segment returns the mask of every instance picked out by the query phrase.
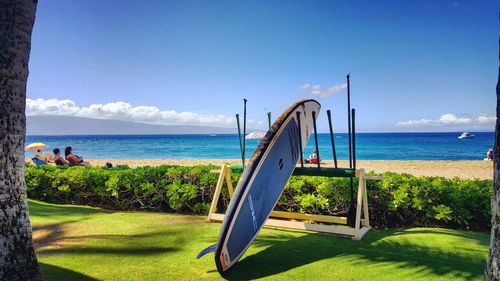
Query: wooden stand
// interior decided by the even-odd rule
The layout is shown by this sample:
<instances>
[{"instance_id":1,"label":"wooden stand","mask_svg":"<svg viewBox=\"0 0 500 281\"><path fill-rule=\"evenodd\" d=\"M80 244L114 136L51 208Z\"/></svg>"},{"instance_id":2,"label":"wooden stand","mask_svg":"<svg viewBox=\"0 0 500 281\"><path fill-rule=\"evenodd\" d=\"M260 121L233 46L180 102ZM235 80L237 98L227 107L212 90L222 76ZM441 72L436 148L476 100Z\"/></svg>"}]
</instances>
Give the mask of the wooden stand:
<instances>
[{"instance_id":1,"label":"wooden stand","mask_svg":"<svg viewBox=\"0 0 500 281\"><path fill-rule=\"evenodd\" d=\"M319 174L323 175L328 174L336 175L342 177L352 177L352 171L359 180L356 209L355 228L347 226L347 219L346 217L340 217L323 215L307 214L294 212L272 211L264 226L303 230L344 235L349 236L354 240L361 240L364 235L371 229L369 221L366 180L382 180L382 176L366 176L364 169L352 170L353 169L330 168L322 168L316 172L310 170L306 174L302 168L293 173L297 175L314 174ZM220 173L216 188L207 219L210 222L222 222L224 218L224 214L216 213L216 207L225 181L228 189L229 195L231 198L234 191L231 180L231 167L225 163L220 170L210 171L216 173ZM335 226L331 224L340 225L346 225L346 226ZM363 210L363 219L360 217Z\"/></svg>"}]
</instances>

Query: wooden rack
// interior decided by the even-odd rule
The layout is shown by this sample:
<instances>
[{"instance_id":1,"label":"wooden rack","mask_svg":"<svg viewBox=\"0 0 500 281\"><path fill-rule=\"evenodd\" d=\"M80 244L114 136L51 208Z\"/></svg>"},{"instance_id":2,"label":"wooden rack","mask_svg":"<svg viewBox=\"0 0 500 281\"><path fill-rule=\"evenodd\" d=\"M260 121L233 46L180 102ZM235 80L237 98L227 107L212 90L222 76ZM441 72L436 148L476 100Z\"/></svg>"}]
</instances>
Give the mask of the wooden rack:
<instances>
[{"instance_id":1,"label":"wooden rack","mask_svg":"<svg viewBox=\"0 0 500 281\"><path fill-rule=\"evenodd\" d=\"M296 212L272 211L264 226L330 233L349 236L354 240L359 240L371 229L369 219L369 209L368 205L366 180L383 180L382 176L367 176L364 169L338 168L301 168L297 167L294 171L293 175L308 176L347 177L351 178L355 177L359 179L356 208L355 227L348 226L346 217L298 213ZM225 182L231 198L234 191L231 180L231 176L232 170L237 173L241 172L241 169L237 167L233 168L225 163L220 170L210 171L215 173L219 173L219 177L207 219L210 222L222 222L225 214L217 213L217 204Z\"/></svg>"}]
</instances>

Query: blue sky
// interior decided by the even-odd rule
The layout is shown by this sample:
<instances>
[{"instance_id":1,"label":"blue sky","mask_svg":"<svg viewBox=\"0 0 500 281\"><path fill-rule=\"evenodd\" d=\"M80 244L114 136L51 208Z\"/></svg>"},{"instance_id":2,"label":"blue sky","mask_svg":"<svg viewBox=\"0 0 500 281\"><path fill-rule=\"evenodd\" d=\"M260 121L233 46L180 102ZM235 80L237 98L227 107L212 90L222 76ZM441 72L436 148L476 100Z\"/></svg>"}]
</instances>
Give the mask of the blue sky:
<instances>
[{"instance_id":1,"label":"blue sky","mask_svg":"<svg viewBox=\"0 0 500 281\"><path fill-rule=\"evenodd\" d=\"M301 98L317 98L324 110L332 108L335 128L339 131L346 131L346 96L344 86L346 73L351 72L352 105L357 109L357 126L360 131L414 131L493 130L496 80L498 71L499 1L263 1L259 2L239 1L73 1L52 0L39 2L35 27L33 33L28 86L28 115L64 115L125 120L163 124L192 124L222 126L234 126L233 115L242 111L242 98L248 98L248 113L252 128L266 128L266 108L276 117L288 105ZM322 112L319 125L320 131L327 131L326 114Z\"/></svg>"}]
</instances>

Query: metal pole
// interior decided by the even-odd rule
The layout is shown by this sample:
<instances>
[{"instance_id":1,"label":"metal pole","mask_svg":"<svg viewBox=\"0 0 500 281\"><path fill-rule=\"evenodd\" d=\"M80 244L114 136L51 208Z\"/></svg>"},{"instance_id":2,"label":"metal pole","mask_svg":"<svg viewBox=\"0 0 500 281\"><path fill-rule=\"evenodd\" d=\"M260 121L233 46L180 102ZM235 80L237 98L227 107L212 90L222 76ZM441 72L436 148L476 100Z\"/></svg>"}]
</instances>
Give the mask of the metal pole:
<instances>
[{"instance_id":1,"label":"metal pole","mask_svg":"<svg viewBox=\"0 0 500 281\"><path fill-rule=\"evenodd\" d=\"M330 136L332 148L332 152L334 161L334 167L337 168L338 168L337 162L337 158L335 145L333 129L331 118L331 111L329 110L327 110L328 121L329 123Z\"/></svg>"},{"instance_id":2,"label":"metal pole","mask_svg":"<svg viewBox=\"0 0 500 281\"><path fill-rule=\"evenodd\" d=\"M268 117L268 124L270 130L271 127L271 112L269 112L267 113Z\"/></svg>"},{"instance_id":3,"label":"metal pole","mask_svg":"<svg viewBox=\"0 0 500 281\"><path fill-rule=\"evenodd\" d=\"M243 168L245 168L245 161L246 143L246 109L247 99L243 99L244 101L244 109L243 132L243 164Z\"/></svg>"},{"instance_id":4,"label":"metal pole","mask_svg":"<svg viewBox=\"0 0 500 281\"><path fill-rule=\"evenodd\" d=\"M318 168L320 168L320 158L318 142L317 128L316 123L316 112L314 111L313 110L312 114L314 130L315 138L315 145L316 149L317 163Z\"/></svg>"},{"instance_id":5,"label":"metal pole","mask_svg":"<svg viewBox=\"0 0 500 281\"><path fill-rule=\"evenodd\" d=\"M353 168L352 153L352 143L351 120L351 115L350 92L350 73L348 73L346 77L347 81L347 93L348 115L348 137L349 159L349 168ZM351 202L350 202L348 211L347 216L347 223L352 227L354 227L355 223L355 218L356 208L354 202L354 201L353 178L351 176L350 181L350 188Z\"/></svg>"},{"instance_id":6,"label":"metal pole","mask_svg":"<svg viewBox=\"0 0 500 281\"><path fill-rule=\"evenodd\" d=\"M239 114L236 114L237 125L238 131L239 143L240 147L240 151L242 162L243 168L244 166L244 158L242 142L241 135L240 123Z\"/></svg>"},{"instance_id":7,"label":"metal pole","mask_svg":"<svg viewBox=\"0 0 500 281\"><path fill-rule=\"evenodd\" d=\"M301 166L303 169L304 165L303 149L302 142L302 137L301 121L300 116L301 112L299 111L296 112L297 118L297 119L299 130L299 136L300 154L300 160Z\"/></svg>"},{"instance_id":8,"label":"metal pole","mask_svg":"<svg viewBox=\"0 0 500 281\"><path fill-rule=\"evenodd\" d=\"M356 120L356 111L353 107L352 112L352 158L353 168L355 172L356 170ZM350 222L355 221L355 220L356 206L354 203L354 187L352 182L353 180L351 177L351 204L349 207L348 217L351 217Z\"/></svg>"},{"instance_id":9,"label":"metal pole","mask_svg":"<svg viewBox=\"0 0 500 281\"><path fill-rule=\"evenodd\" d=\"M353 169L356 170L356 141L355 118L355 108L352 108L352 146L353 164Z\"/></svg>"},{"instance_id":10,"label":"metal pole","mask_svg":"<svg viewBox=\"0 0 500 281\"><path fill-rule=\"evenodd\" d=\"M352 168L352 150L351 141L352 143L351 134L351 114L350 95L350 73L346 75L347 81L347 95L348 115L348 139L349 159L349 168Z\"/></svg>"},{"instance_id":11,"label":"metal pole","mask_svg":"<svg viewBox=\"0 0 500 281\"><path fill-rule=\"evenodd\" d=\"M356 206L354 200L353 178L351 176L350 181L350 194L351 200L347 216L347 223L352 227L354 227L355 223L356 210ZM355 110L353 107L352 112L352 143L353 147L352 149L353 163L353 167L355 171L356 169L356 158L355 137Z\"/></svg>"}]
</instances>

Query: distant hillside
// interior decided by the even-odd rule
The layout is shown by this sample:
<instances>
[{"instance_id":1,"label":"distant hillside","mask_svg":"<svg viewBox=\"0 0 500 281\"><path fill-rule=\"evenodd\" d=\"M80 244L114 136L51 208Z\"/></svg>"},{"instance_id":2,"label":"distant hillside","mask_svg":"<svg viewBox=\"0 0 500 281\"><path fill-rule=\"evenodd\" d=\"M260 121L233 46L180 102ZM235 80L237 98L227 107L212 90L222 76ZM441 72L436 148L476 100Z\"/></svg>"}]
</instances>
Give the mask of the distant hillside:
<instances>
[{"instance_id":1,"label":"distant hillside","mask_svg":"<svg viewBox=\"0 0 500 281\"><path fill-rule=\"evenodd\" d=\"M235 128L224 128L205 126L191 126L169 125L154 125L124 121L97 119L74 117L50 116L27 116L27 135L97 135L142 134L226 134L237 133Z\"/></svg>"}]
</instances>

